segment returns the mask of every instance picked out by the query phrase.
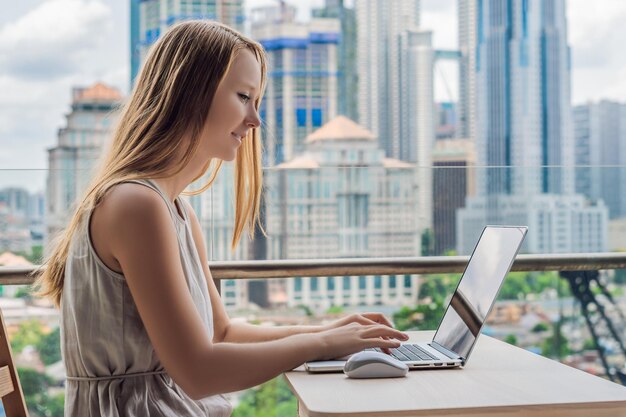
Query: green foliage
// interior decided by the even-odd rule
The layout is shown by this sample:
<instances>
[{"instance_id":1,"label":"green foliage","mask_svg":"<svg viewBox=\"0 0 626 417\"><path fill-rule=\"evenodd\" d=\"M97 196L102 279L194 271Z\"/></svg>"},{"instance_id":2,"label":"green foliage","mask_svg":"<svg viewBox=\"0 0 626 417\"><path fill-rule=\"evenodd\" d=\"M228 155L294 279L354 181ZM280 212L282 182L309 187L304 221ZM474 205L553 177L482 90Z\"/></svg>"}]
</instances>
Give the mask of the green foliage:
<instances>
[{"instance_id":1,"label":"green foliage","mask_svg":"<svg viewBox=\"0 0 626 417\"><path fill-rule=\"evenodd\" d=\"M525 272L510 272L507 276L503 284L498 297L499 300L523 300L527 294L540 294L547 290L552 288L556 289L559 297L565 297L571 295L569 288L565 283L561 282L561 280L555 272L544 272L540 273L534 272L529 273Z\"/></svg>"},{"instance_id":2,"label":"green foliage","mask_svg":"<svg viewBox=\"0 0 626 417\"><path fill-rule=\"evenodd\" d=\"M516 335L512 334L510 334L505 337L504 341L512 345L517 345L518 341Z\"/></svg>"},{"instance_id":3,"label":"green foliage","mask_svg":"<svg viewBox=\"0 0 626 417\"><path fill-rule=\"evenodd\" d=\"M22 351L24 347L29 345L38 346L43 336L42 327L38 320L32 319L21 323L17 331L10 340L11 346L14 353L18 353Z\"/></svg>"},{"instance_id":4,"label":"green foliage","mask_svg":"<svg viewBox=\"0 0 626 417\"><path fill-rule=\"evenodd\" d=\"M562 321L556 322L553 327L553 333L549 338L545 339L542 345L542 355L547 357L558 358L562 358L570 354L571 350L569 346L569 342L561 330L562 325Z\"/></svg>"},{"instance_id":5,"label":"green foliage","mask_svg":"<svg viewBox=\"0 0 626 417\"><path fill-rule=\"evenodd\" d=\"M300 304L299 306L298 304L298 308L302 309L306 316L308 317L312 317L314 314L310 307L303 304Z\"/></svg>"},{"instance_id":6,"label":"green foliage","mask_svg":"<svg viewBox=\"0 0 626 417\"><path fill-rule=\"evenodd\" d=\"M429 298L434 302L440 304L444 304L444 300L454 292L460 278L460 274L434 274L432 275L424 275L422 278L419 289L418 299L422 300L428 298Z\"/></svg>"},{"instance_id":7,"label":"green foliage","mask_svg":"<svg viewBox=\"0 0 626 417\"><path fill-rule=\"evenodd\" d=\"M344 309L342 306L338 306L334 305L327 309L326 314L340 314L344 313Z\"/></svg>"},{"instance_id":8,"label":"green foliage","mask_svg":"<svg viewBox=\"0 0 626 417\"><path fill-rule=\"evenodd\" d=\"M596 345L593 339L586 339L583 344L583 350L594 350L596 349Z\"/></svg>"},{"instance_id":9,"label":"green foliage","mask_svg":"<svg viewBox=\"0 0 626 417\"><path fill-rule=\"evenodd\" d=\"M434 250L435 244L433 231L431 229L427 229L422 232L421 238L421 252L422 256L430 256L434 255Z\"/></svg>"},{"instance_id":10,"label":"green foliage","mask_svg":"<svg viewBox=\"0 0 626 417\"><path fill-rule=\"evenodd\" d=\"M393 314L393 320L397 329L402 331L411 330L430 330L434 329L438 326L444 311L443 304L434 302L429 304L421 304L414 308L403 307L397 312Z\"/></svg>"},{"instance_id":11,"label":"green foliage","mask_svg":"<svg viewBox=\"0 0 626 417\"><path fill-rule=\"evenodd\" d=\"M267 382L256 388L250 390L243 395L239 404L233 412L232 417L291 417L297 415L297 401L289 389L283 377L277 377L272 380Z\"/></svg>"},{"instance_id":12,"label":"green foliage","mask_svg":"<svg viewBox=\"0 0 626 417\"><path fill-rule=\"evenodd\" d=\"M63 417L64 409L64 395L62 394L53 397L49 397L47 393L48 388L53 382L48 376L33 369L29 368L17 368L18 374L29 413L32 417Z\"/></svg>"},{"instance_id":13,"label":"green foliage","mask_svg":"<svg viewBox=\"0 0 626 417\"><path fill-rule=\"evenodd\" d=\"M543 322L539 322L533 327L531 331L534 333L538 333L543 332L549 330L549 326L548 324Z\"/></svg>"},{"instance_id":14,"label":"green foliage","mask_svg":"<svg viewBox=\"0 0 626 417\"><path fill-rule=\"evenodd\" d=\"M57 362L61 360L60 339L60 328L58 327L48 334L44 335L40 340L36 347L40 355L41 360L46 366Z\"/></svg>"},{"instance_id":15,"label":"green foliage","mask_svg":"<svg viewBox=\"0 0 626 417\"><path fill-rule=\"evenodd\" d=\"M15 298L20 298L28 300L32 299L31 290L33 289L29 286L25 286L17 289L15 293Z\"/></svg>"}]
</instances>

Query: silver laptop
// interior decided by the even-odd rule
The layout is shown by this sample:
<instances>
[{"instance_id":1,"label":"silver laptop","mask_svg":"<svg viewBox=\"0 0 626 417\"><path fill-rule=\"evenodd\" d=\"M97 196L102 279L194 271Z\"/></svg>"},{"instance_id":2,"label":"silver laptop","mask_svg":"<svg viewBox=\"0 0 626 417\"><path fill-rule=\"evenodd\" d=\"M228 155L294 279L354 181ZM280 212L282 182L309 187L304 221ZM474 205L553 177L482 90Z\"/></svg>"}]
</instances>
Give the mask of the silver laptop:
<instances>
[{"instance_id":1,"label":"silver laptop","mask_svg":"<svg viewBox=\"0 0 626 417\"><path fill-rule=\"evenodd\" d=\"M488 226L485 227L440 323L431 343L403 344L398 349L391 349L392 356L406 363L410 369L439 368L452 368L462 366L467 362L485 321L493 305L503 281L509 271L527 233L527 226ZM345 360L307 362L304 367L310 372L342 372ZM368 350L381 350L377 348Z\"/></svg>"}]
</instances>

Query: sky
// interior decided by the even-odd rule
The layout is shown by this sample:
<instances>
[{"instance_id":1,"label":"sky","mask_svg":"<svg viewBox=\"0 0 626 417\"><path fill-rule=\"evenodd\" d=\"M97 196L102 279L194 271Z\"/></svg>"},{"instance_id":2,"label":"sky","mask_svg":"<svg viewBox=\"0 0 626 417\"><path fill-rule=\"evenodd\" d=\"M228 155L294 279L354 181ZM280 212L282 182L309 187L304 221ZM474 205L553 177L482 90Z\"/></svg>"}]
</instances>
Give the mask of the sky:
<instances>
[{"instance_id":1,"label":"sky","mask_svg":"<svg viewBox=\"0 0 626 417\"><path fill-rule=\"evenodd\" d=\"M129 19L128 0L22 0L3 4L0 20L0 187L10 184L36 191L44 188L48 149L56 143L58 129L65 125L65 116L70 110L72 86L90 86L97 81L102 81L119 89L124 94L128 93L129 53ZM626 40L626 0L594 0L591 8L589 0L568 0L569 43L572 49L572 102L576 104L604 99L626 102L626 55L621 44ZM457 47L456 0L422 0L421 27L433 30L434 48L452 49ZM457 100L458 71L453 63L439 63L435 69L435 94L438 101ZM307 20L311 8L322 4L323 0L286 0L299 8L298 20ZM246 10L259 5L273 4L273 0L246 0Z\"/></svg>"}]
</instances>

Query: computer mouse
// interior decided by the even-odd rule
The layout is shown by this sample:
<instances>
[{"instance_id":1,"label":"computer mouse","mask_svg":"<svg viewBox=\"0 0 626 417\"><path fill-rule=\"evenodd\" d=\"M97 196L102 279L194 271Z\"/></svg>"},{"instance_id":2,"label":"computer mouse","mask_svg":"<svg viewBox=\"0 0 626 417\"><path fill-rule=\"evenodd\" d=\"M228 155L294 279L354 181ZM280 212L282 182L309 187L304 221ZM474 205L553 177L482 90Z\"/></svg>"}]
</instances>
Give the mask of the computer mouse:
<instances>
[{"instance_id":1,"label":"computer mouse","mask_svg":"<svg viewBox=\"0 0 626 417\"><path fill-rule=\"evenodd\" d=\"M351 356L344 366L344 373L350 378L378 378L405 377L409 369L406 364L391 356L382 352L370 351L362 351Z\"/></svg>"}]
</instances>

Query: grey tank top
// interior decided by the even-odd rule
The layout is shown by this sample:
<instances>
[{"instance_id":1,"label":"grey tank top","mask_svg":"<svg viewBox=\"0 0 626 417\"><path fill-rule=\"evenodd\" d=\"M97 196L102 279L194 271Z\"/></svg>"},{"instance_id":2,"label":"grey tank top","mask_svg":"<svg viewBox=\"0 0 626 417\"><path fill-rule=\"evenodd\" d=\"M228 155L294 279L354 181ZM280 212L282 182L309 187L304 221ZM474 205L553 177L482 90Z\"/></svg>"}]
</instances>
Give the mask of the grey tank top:
<instances>
[{"instance_id":1,"label":"grey tank top","mask_svg":"<svg viewBox=\"0 0 626 417\"><path fill-rule=\"evenodd\" d=\"M73 238L66 263L64 286L61 301L61 350L67 373L65 392L65 416L95 417L100 416L168 416L197 416L228 417L233 409L224 396L219 394L194 401L176 384L163 368L150 341L124 277L106 266L95 252L89 234L89 223L92 213L87 213ZM150 188L159 194L167 205L178 236L180 256L189 291L206 328L208 338L213 338L213 314L206 281L194 241L184 204L178 198L176 202L182 212L182 216L154 181L147 180L130 181Z\"/></svg>"}]
</instances>

